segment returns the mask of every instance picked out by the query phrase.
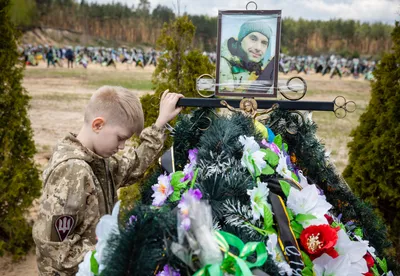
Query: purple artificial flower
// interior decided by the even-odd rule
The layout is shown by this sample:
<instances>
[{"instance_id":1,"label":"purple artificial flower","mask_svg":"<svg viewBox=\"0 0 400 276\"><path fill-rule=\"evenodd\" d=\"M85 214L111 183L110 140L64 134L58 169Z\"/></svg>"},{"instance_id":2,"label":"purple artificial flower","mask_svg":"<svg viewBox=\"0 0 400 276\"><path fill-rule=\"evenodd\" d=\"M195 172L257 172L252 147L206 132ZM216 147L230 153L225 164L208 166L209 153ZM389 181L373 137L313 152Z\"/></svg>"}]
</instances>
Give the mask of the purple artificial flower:
<instances>
[{"instance_id":1,"label":"purple artificial flower","mask_svg":"<svg viewBox=\"0 0 400 276\"><path fill-rule=\"evenodd\" d=\"M179 270L176 270L171 267L167 264L163 267L163 271L160 272L155 275L157 276L180 276Z\"/></svg>"},{"instance_id":2,"label":"purple artificial flower","mask_svg":"<svg viewBox=\"0 0 400 276\"><path fill-rule=\"evenodd\" d=\"M129 224L132 224L137 221L137 217L133 215L131 216L130 216L129 220Z\"/></svg>"},{"instance_id":3,"label":"purple artificial flower","mask_svg":"<svg viewBox=\"0 0 400 276\"><path fill-rule=\"evenodd\" d=\"M132 225L137 221L137 217L133 215L128 219L128 222L126 223L126 227L128 227Z\"/></svg>"},{"instance_id":4,"label":"purple artificial flower","mask_svg":"<svg viewBox=\"0 0 400 276\"><path fill-rule=\"evenodd\" d=\"M194 165L198 164L197 163L197 159L198 149L194 148L196 149L193 149L189 150L189 158L188 156L190 163L192 163Z\"/></svg>"},{"instance_id":5,"label":"purple artificial flower","mask_svg":"<svg viewBox=\"0 0 400 276\"><path fill-rule=\"evenodd\" d=\"M198 189L189 189L188 191L183 194L181 199L178 205L178 207L180 210L180 214L182 219L181 223L181 227L187 231L190 229L190 225L189 210L190 206L193 201L198 201L202 198L202 194L200 190Z\"/></svg>"},{"instance_id":6,"label":"purple artificial flower","mask_svg":"<svg viewBox=\"0 0 400 276\"><path fill-rule=\"evenodd\" d=\"M170 176L164 175L160 175L158 178L158 184L156 184L152 186L152 191L153 189L154 193L152 196L154 198L152 204L154 206L162 206L167 199L173 192L174 191L172 186L170 183Z\"/></svg>"},{"instance_id":7,"label":"purple artificial flower","mask_svg":"<svg viewBox=\"0 0 400 276\"><path fill-rule=\"evenodd\" d=\"M190 164L186 164L183 171L184 175L184 177L179 181L184 182L188 180L190 181L192 180L194 175L194 169L193 171L194 164L193 166L191 162Z\"/></svg>"},{"instance_id":8,"label":"purple artificial flower","mask_svg":"<svg viewBox=\"0 0 400 276\"><path fill-rule=\"evenodd\" d=\"M272 143L267 142L264 138L261 142L261 144L270 149L277 154L281 153L280 152L280 150L276 144L272 142Z\"/></svg>"},{"instance_id":9,"label":"purple artificial flower","mask_svg":"<svg viewBox=\"0 0 400 276\"><path fill-rule=\"evenodd\" d=\"M289 169L289 170L294 171L294 167L292 163L289 155L286 155L286 162Z\"/></svg>"},{"instance_id":10,"label":"purple artificial flower","mask_svg":"<svg viewBox=\"0 0 400 276\"><path fill-rule=\"evenodd\" d=\"M180 180L181 182L190 181L193 179L194 173L194 168L197 163L197 159L198 149L193 149L189 150L189 156L188 156L190 163L185 165L183 172L184 173L184 177Z\"/></svg>"}]
</instances>

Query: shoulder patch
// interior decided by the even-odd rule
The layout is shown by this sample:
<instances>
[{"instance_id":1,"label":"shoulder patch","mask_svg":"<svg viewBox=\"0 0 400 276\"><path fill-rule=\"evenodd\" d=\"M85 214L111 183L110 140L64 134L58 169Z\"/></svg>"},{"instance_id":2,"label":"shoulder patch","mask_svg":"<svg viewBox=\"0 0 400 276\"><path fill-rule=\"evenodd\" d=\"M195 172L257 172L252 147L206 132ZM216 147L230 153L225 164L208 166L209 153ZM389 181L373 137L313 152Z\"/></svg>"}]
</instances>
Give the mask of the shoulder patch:
<instances>
[{"instance_id":1,"label":"shoulder patch","mask_svg":"<svg viewBox=\"0 0 400 276\"><path fill-rule=\"evenodd\" d=\"M56 242L65 240L68 235L72 233L75 227L76 221L76 215L59 215L57 216L53 216L52 219L51 240Z\"/></svg>"}]
</instances>

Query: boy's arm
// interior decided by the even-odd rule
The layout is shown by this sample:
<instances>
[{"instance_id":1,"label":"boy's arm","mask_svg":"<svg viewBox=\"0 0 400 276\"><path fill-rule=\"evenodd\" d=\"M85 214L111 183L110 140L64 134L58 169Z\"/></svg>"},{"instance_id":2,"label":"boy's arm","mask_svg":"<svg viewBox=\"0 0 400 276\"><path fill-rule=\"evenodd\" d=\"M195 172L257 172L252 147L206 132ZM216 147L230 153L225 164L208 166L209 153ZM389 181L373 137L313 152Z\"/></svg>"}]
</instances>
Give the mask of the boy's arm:
<instances>
[{"instance_id":1,"label":"boy's arm","mask_svg":"<svg viewBox=\"0 0 400 276\"><path fill-rule=\"evenodd\" d=\"M51 174L46 182L41 199L38 219L35 223L33 230L33 235L36 245L39 271L43 274L58 272L62 275L72 275L76 273L79 265L87 251L94 249L95 243L94 222L99 219L98 204L95 187L85 161L69 160L57 166Z\"/></svg>"},{"instance_id":2,"label":"boy's arm","mask_svg":"<svg viewBox=\"0 0 400 276\"><path fill-rule=\"evenodd\" d=\"M163 147L164 142L166 137L164 133L165 125L171 120L177 116L182 109L182 107L177 107L176 105L179 99L183 97L183 95L174 93L168 93L167 89L162 95L160 102L160 106L159 115L155 123L150 127L143 130L140 136L141 140L141 145L135 150L130 150L128 154L121 158L117 156L112 157L111 160L116 160L117 162L116 170L113 174L116 181L116 189L133 183L143 176L148 167L155 161Z\"/></svg>"},{"instance_id":3,"label":"boy's arm","mask_svg":"<svg viewBox=\"0 0 400 276\"><path fill-rule=\"evenodd\" d=\"M113 173L116 189L135 183L143 176L148 167L152 165L158 157L163 147L166 137L165 132L163 128L158 128L154 123L152 126L143 130L140 136L141 143L140 146L134 149L132 148L122 156L114 155L116 156L111 157L111 163L114 169ZM116 162L115 167L112 163Z\"/></svg>"}]
</instances>

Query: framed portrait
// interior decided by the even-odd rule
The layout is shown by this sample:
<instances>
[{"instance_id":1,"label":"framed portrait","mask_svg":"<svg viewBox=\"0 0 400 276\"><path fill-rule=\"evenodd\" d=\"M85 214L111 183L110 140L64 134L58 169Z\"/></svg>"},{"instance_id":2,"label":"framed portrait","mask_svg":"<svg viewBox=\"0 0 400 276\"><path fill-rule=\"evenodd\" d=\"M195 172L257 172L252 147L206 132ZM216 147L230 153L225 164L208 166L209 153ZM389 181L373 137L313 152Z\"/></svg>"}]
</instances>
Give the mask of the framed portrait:
<instances>
[{"instance_id":1,"label":"framed portrait","mask_svg":"<svg viewBox=\"0 0 400 276\"><path fill-rule=\"evenodd\" d=\"M219 11L218 24L218 37L216 79L216 95L223 96L258 97L277 97L277 92L278 70L280 46L281 28L281 10L253 10L239 11Z\"/></svg>"}]
</instances>

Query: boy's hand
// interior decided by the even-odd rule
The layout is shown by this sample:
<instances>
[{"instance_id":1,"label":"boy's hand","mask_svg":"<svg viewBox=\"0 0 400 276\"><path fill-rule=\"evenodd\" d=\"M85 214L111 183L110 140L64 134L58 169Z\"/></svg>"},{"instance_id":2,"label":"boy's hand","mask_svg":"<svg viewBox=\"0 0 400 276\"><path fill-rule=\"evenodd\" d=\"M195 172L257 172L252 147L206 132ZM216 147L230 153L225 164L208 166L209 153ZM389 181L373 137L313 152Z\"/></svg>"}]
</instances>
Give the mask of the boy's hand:
<instances>
[{"instance_id":1,"label":"boy's hand","mask_svg":"<svg viewBox=\"0 0 400 276\"><path fill-rule=\"evenodd\" d=\"M155 125L159 128L163 128L168 122L176 117L183 108L184 107L176 107L176 105L179 99L185 97L181 94L173 93L169 93L169 92L168 88L162 95L160 102L160 107L158 119L156 121Z\"/></svg>"}]
</instances>

